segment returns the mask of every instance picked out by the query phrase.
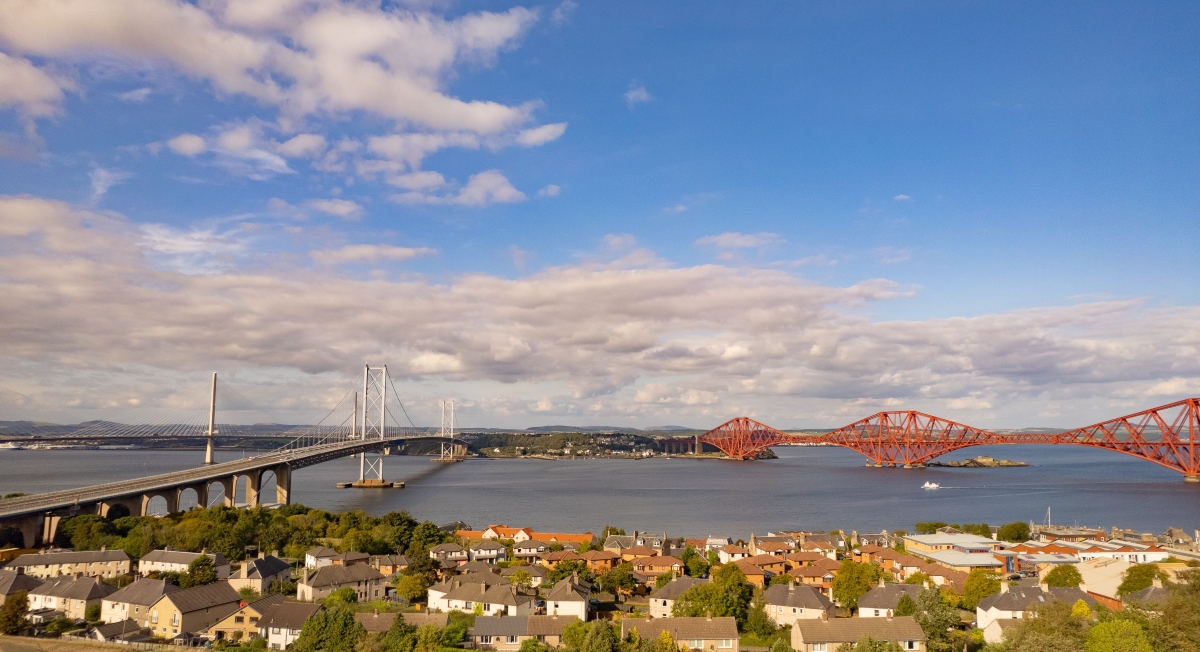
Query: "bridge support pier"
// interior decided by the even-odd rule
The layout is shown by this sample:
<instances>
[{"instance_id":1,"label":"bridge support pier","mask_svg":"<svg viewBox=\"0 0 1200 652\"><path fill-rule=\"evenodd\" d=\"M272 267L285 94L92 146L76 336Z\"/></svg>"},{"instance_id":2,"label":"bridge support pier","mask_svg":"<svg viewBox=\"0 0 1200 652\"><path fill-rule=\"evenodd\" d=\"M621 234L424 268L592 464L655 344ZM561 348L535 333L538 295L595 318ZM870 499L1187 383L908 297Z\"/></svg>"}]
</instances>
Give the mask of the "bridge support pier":
<instances>
[{"instance_id":1,"label":"bridge support pier","mask_svg":"<svg viewBox=\"0 0 1200 652\"><path fill-rule=\"evenodd\" d=\"M173 513L178 512L178 502L179 488L143 494L141 498L140 515L145 516L149 515L148 509L150 503L153 498L161 496L166 501L167 513Z\"/></svg>"},{"instance_id":2,"label":"bridge support pier","mask_svg":"<svg viewBox=\"0 0 1200 652\"><path fill-rule=\"evenodd\" d=\"M246 494L246 508L259 507L261 498L261 486L263 470L259 469L245 473L244 476L248 478Z\"/></svg>"},{"instance_id":3,"label":"bridge support pier","mask_svg":"<svg viewBox=\"0 0 1200 652\"><path fill-rule=\"evenodd\" d=\"M1185 475L1184 478L1185 483L1200 483L1200 476L1194 475Z\"/></svg>"},{"instance_id":4,"label":"bridge support pier","mask_svg":"<svg viewBox=\"0 0 1200 652\"><path fill-rule=\"evenodd\" d=\"M142 514L140 512L142 505L140 497L134 496L127 496L103 501L97 504L97 514L103 517L107 518L110 510L117 505L122 505L126 507L131 516L137 516Z\"/></svg>"},{"instance_id":5,"label":"bridge support pier","mask_svg":"<svg viewBox=\"0 0 1200 652\"><path fill-rule=\"evenodd\" d=\"M34 548L37 544L37 537L41 533L43 516L39 514L24 517L12 523L21 531L24 548Z\"/></svg>"},{"instance_id":6,"label":"bridge support pier","mask_svg":"<svg viewBox=\"0 0 1200 652\"><path fill-rule=\"evenodd\" d=\"M208 491L209 485L206 481L198 484L181 486L175 489L175 500L177 506L181 506L182 502L183 492L188 489L192 489L196 493L197 507L203 508L207 507L209 499Z\"/></svg>"},{"instance_id":7,"label":"bridge support pier","mask_svg":"<svg viewBox=\"0 0 1200 652\"><path fill-rule=\"evenodd\" d=\"M290 505L291 481L291 467L286 464L281 464L273 469L276 479L276 502L281 505Z\"/></svg>"}]
</instances>

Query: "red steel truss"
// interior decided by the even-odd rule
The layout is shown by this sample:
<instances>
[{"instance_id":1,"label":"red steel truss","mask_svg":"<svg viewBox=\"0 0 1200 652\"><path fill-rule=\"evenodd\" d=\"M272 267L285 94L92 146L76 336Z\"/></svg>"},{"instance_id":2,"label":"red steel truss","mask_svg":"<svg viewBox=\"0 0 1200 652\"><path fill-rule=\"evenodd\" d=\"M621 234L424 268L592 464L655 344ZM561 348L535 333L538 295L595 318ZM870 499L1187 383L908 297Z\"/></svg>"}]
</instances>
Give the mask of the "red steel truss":
<instances>
[{"instance_id":1,"label":"red steel truss","mask_svg":"<svg viewBox=\"0 0 1200 652\"><path fill-rule=\"evenodd\" d=\"M970 446L1004 444L1072 444L1112 450L1151 461L1182 473L1189 482L1200 482L1200 447L1191 444L1200 438L1200 398L1191 398L1085 427L1056 434L1032 433L998 434L916 411L890 411L878 413L821 436L790 435L748 418L735 418L701 436L700 440L717 448L733 459L751 459L764 449L777 444L799 441L839 445L859 452L874 466L921 466L944 454Z\"/></svg>"}]
</instances>

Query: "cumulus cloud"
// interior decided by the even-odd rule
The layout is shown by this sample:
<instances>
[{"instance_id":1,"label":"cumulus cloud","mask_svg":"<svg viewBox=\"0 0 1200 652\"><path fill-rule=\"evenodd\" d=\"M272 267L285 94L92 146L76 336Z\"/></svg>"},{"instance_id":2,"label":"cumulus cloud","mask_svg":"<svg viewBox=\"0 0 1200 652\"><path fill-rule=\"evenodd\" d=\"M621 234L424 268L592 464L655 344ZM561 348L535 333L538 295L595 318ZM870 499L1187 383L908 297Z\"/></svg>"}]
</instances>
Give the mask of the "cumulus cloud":
<instances>
[{"instance_id":1,"label":"cumulus cloud","mask_svg":"<svg viewBox=\"0 0 1200 652\"><path fill-rule=\"evenodd\" d=\"M653 99L644 86L638 85L631 87L623 96L628 108L632 110L637 104L649 102Z\"/></svg>"},{"instance_id":2,"label":"cumulus cloud","mask_svg":"<svg viewBox=\"0 0 1200 652\"><path fill-rule=\"evenodd\" d=\"M578 7L578 4L572 0L563 0L551 13L550 20L552 24L560 26L569 22L572 15Z\"/></svg>"},{"instance_id":3,"label":"cumulus cloud","mask_svg":"<svg viewBox=\"0 0 1200 652\"><path fill-rule=\"evenodd\" d=\"M278 148L278 152L286 156L294 158L313 158L323 153L326 148L326 140L324 136L317 134L300 134L281 144Z\"/></svg>"},{"instance_id":4,"label":"cumulus cloud","mask_svg":"<svg viewBox=\"0 0 1200 652\"><path fill-rule=\"evenodd\" d=\"M327 214L350 220L358 220L362 215L363 209L359 204L351 200L333 198L329 199L323 199L311 200L308 202L309 206Z\"/></svg>"},{"instance_id":5,"label":"cumulus cloud","mask_svg":"<svg viewBox=\"0 0 1200 652\"><path fill-rule=\"evenodd\" d=\"M204 153L208 148L206 141L202 137L192 134L182 134L167 141L167 144L170 149L180 155L191 157Z\"/></svg>"},{"instance_id":6,"label":"cumulus cloud","mask_svg":"<svg viewBox=\"0 0 1200 652\"><path fill-rule=\"evenodd\" d=\"M508 179L498 170L488 170L470 176L466 185L456 192L436 194L416 189L410 192L393 195L392 200L399 203L412 204L446 204L481 207L497 203L511 203L525 201L527 196L512 186ZM434 185L426 188L433 189Z\"/></svg>"},{"instance_id":7,"label":"cumulus cloud","mask_svg":"<svg viewBox=\"0 0 1200 652\"><path fill-rule=\"evenodd\" d=\"M242 263L246 241L236 233L133 225L120 217L33 197L4 197L0 199L0 349L0 359L31 397L67 379L88 379L116 368L153 384L177 375L231 366L295 380L293 400L319 406L331 395L328 377L343 377L348 384L362 359L387 361L395 377L468 383L493 410L489 414L603 414L660 421L667 415L715 424L742 414L780 424L840 425L885 407L907 406L953 417L956 410L987 410L980 419L1016 404L1006 425L1043 413L1045 403L1054 402L1057 425L1080 425L1154 405L1200 386L1200 306L1155 307L1134 301L1089 303L977 316L916 321L872 321L863 307L911 295L911 291L885 279L834 287L812 283L780 270L721 265L673 266L644 254L614 262L588 260L509 278L476 272L436 281L414 276L361 279L280 259L269 265ZM311 254L330 265L412 259L420 250L354 245ZM113 391L106 382L83 383L101 398Z\"/></svg>"},{"instance_id":8,"label":"cumulus cloud","mask_svg":"<svg viewBox=\"0 0 1200 652\"><path fill-rule=\"evenodd\" d=\"M57 79L37 68L26 59L19 57L12 57L0 51L0 108L14 107L21 113L29 117L43 117L57 113L64 98L63 87L70 85Z\"/></svg>"},{"instance_id":9,"label":"cumulus cloud","mask_svg":"<svg viewBox=\"0 0 1200 652\"><path fill-rule=\"evenodd\" d=\"M420 256L437 254L436 250L427 248L411 248L388 245L348 245L339 249L314 251L310 253L314 261L320 264L330 266L351 263L370 263L403 261Z\"/></svg>"},{"instance_id":10,"label":"cumulus cloud","mask_svg":"<svg viewBox=\"0 0 1200 652\"><path fill-rule=\"evenodd\" d=\"M550 124L520 132L517 137L517 143L525 147L538 146L556 140L564 134L568 123L562 123Z\"/></svg>"},{"instance_id":11,"label":"cumulus cloud","mask_svg":"<svg viewBox=\"0 0 1200 652\"><path fill-rule=\"evenodd\" d=\"M724 249L759 248L778 243L783 240L778 234L763 232L755 234L746 234L735 232L727 232L718 235L706 236L696 240L695 244L699 246L707 246Z\"/></svg>"}]
</instances>

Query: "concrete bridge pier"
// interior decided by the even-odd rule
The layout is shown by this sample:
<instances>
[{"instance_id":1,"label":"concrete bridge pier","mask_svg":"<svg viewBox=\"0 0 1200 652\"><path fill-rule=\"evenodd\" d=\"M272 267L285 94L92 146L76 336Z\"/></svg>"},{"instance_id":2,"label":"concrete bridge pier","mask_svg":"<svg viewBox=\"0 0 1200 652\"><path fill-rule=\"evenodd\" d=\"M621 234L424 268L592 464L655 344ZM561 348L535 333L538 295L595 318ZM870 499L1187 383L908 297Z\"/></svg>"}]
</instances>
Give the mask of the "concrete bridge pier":
<instances>
[{"instance_id":1,"label":"concrete bridge pier","mask_svg":"<svg viewBox=\"0 0 1200 652\"><path fill-rule=\"evenodd\" d=\"M261 486L264 469L258 469L235 475L232 479L232 485L235 491L240 479L244 477L248 480L247 484L245 506L250 508L259 506L260 502ZM233 496L232 492L228 495Z\"/></svg>"},{"instance_id":2,"label":"concrete bridge pier","mask_svg":"<svg viewBox=\"0 0 1200 652\"><path fill-rule=\"evenodd\" d=\"M1200 476L1194 475L1185 475L1183 480L1187 483L1200 483Z\"/></svg>"},{"instance_id":3,"label":"concrete bridge pier","mask_svg":"<svg viewBox=\"0 0 1200 652\"><path fill-rule=\"evenodd\" d=\"M16 527L21 531L25 548L34 548L37 544L37 538L39 534L43 534L42 530L43 522L43 516L39 514L24 517L18 520L9 523Z\"/></svg>"},{"instance_id":4,"label":"concrete bridge pier","mask_svg":"<svg viewBox=\"0 0 1200 652\"><path fill-rule=\"evenodd\" d=\"M196 494L197 506L202 508L207 507L209 499L209 485L206 481L197 484L181 486L175 490L175 500L177 506L182 504L183 493L189 489L193 490Z\"/></svg>"},{"instance_id":5,"label":"concrete bridge pier","mask_svg":"<svg viewBox=\"0 0 1200 652\"><path fill-rule=\"evenodd\" d=\"M117 505L122 505L126 507L130 515L135 516L141 515L142 503L140 496L126 496L103 501L97 504L97 514L103 517L107 518L110 510Z\"/></svg>"},{"instance_id":6,"label":"concrete bridge pier","mask_svg":"<svg viewBox=\"0 0 1200 652\"><path fill-rule=\"evenodd\" d=\"M290 505L291 481L291 467L285 463L273 468L276 479L276 502L281 505Z\"/></svg>"},{"instance_id":7,"label":"concrete bridge pier","mask_svg":"<svg viewBox=\"0 0 1200 652\"><path fill-rule=\"evenodd\" d=\"M161 497L165 500L167 512L172 513L178 512L178 498L180 489L170 489L143 494L141 498L140 515L145 516L149 515L148 509L149 505L153 498L157 497Z\"/></svg>"}]
</instances>

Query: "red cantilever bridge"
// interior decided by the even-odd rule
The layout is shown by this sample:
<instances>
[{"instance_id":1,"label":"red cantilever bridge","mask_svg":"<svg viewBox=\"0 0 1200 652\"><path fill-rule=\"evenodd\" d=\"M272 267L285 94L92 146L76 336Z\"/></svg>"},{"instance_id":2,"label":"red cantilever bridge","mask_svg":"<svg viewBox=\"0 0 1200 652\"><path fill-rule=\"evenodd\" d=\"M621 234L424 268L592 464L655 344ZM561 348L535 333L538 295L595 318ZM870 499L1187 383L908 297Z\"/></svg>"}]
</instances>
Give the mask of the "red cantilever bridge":
<instances>
[{"instance_id":1,"label":"red cantilever bridge","mask_svg":"<svg viewBox=\"0 0 1200 652\"><path fill-rule=\"evenodd\" d=\"M794 435L785 433L748 418L735 418L700 436L697 440L717 448L732 459L751 459L764 449L774 445L799 442L833 444L854 450L865 456L871 466L919 467L944 454L971 446L1006 444L1070 444L1110 450L1141 458L1182 473L1188 482L1200 482L1200 398L1191 398L1106 421L1059 433L996 433L915 411L887 411L878 413L819 436Z\"/></svg>"}]
</instances>

